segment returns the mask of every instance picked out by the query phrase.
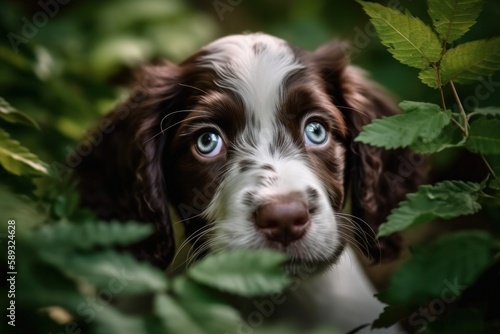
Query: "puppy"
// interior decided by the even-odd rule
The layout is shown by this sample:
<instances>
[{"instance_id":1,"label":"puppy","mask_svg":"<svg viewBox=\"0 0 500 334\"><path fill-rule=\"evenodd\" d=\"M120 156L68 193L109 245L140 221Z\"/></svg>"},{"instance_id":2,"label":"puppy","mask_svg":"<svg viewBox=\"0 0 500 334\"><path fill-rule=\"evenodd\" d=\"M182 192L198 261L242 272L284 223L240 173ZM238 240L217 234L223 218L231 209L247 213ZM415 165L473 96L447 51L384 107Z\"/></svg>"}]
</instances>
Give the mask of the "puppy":
<instances>
[{"instance_id":1,"label":"puppy","mask_svg":"<svg viewBox=\"0 0 500 334\"><path fill-rule=\"evenodd\" d=\"M398 113L398 109L382 90L367 79L363 71L349 64L346 44L334 41L312 52L299 49L278 38L260 33L224 37L206 46L179 65L166 62L145 68L128 100L118 106L105 120L113 130L77 168L83 204L92 209L103 219L135 220L155 225L155 234L132 249L137 256L165 269L176 253L168 207L172 207L180 216L197 255L237 248L272 248L286 253L290 259L286 267L291 275L315 274L333 266L338 260L347 242L354 238L361 252L377 261L397 256L400 244L397 235L374 241L378 227L407 192L414 191L419 181L418 173L412 177L391 179L390 175L397 175L400 161L412 154L407 148L388 151L353 141L364 126L379 117ZM352 216L344 215L342 211L348 201Z\"/></svg>"}]
</instances>

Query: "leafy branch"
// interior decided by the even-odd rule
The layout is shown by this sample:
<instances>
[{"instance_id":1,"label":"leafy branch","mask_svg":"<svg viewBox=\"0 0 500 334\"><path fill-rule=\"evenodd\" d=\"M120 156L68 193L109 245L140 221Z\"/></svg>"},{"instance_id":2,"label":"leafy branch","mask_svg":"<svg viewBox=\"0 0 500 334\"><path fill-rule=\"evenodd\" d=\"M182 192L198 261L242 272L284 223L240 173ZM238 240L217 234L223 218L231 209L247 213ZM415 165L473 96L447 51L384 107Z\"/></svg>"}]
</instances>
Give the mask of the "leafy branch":
<instances>
[{"instance_id":1,"label":"leafy branch","mask_svg":"<svg viewBox=\"0 0 500 334\"><path fill-rule=\"evenodd\" d=\"M403 13L379 4L358 1L369 16L383 44L394 57L402 63L420 70L418 77L425 84L439 91L440 105L423 102L404 101L400 104L403 114L376 120L365 126L356 141L388 149L408 147L419 153L434 154L450 148L460 147L478 155L490 173L482 183L455 180L420 186L416 192L411 194L394 209L379 229L379 237L439 219L447 220L481 212L483 217L500 210L500 181L498 177L500 169L500 107L487 107L466 110L455 86L474 83L500 69L500 37L468 42L456 45L457 41L473 26L482 10L484 0L428 0L428 13L432 20L432 27L427 25L407 11ZM412 257L396 271L387 290L378 295L379 300L390 304L373 324L374 328L386 327L406 317L411 317L413 307L439 297L443 290L443 284L458 280L463 288L473 289L480 276L496 275L493 269L500 266L500 242L497 235L482 231L462 231L441 238L429 244L417 246L412 251ZM499 326L493 320L488 323L483 310L465 309L455 306L447 318L459 319L473 331L489 327L493 333ZM453 322L438 318L423 328L425 333L443 332L455 332ZM447 110L444 88L450 87L457 110ZM487 221L493 231L499 229L494 215L492 221ZM457 290L455 298L463 292ZM489 297L483 297L486 304ZM499 282L496 276L493 281Z\"/></svg>"}]
</instances>

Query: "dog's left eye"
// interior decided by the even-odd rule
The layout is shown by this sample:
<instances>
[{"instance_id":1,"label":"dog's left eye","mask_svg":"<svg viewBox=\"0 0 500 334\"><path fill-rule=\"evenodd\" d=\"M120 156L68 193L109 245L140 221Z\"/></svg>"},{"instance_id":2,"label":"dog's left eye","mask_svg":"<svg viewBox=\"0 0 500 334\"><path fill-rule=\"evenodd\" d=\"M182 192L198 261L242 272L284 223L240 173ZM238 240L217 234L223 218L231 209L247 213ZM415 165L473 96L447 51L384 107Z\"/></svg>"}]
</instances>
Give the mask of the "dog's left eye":
<instances>
[{"instance_id":1,"label":"dog's left eye","mask_svg":"<svg viewBox=\"0 0 500 334\"><path fill-rule=\"evenodd\" d=\"M305 139L307 144L314 145L320 145L326 142L327 138L327 132L325 128L321 123L317 122L311 122L306 124L304 131Z\"/></svg>"},{"instance_id":2,"label":"dog's left eye","mask_svg":"<svg viewBox=\"0 0 500 334\"><path fill-rule=\"evenodd\" d=\"M213 157L217 155L221 152L222 146L222 140L220 136L216 133L212 132L205 132L198 137L196 144L197 149L200 154L207 157Z\"/></svg>"}]
</instances>

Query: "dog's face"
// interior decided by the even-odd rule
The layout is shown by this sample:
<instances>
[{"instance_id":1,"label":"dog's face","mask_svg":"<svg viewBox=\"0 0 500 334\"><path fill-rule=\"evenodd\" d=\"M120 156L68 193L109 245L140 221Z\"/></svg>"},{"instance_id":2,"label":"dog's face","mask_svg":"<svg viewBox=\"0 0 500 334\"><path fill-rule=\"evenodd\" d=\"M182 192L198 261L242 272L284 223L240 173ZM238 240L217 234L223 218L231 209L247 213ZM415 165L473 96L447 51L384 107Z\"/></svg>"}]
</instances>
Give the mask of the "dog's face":
<instances>
[{"instance_id":1,"label":"dog's face","mask_svg":"<svg viewBox=\"0 0 500 334\"><path fill-rule=\"evenodd\" d=\"M362 240L367 253L376 254L373 233L391 209L416 182L404 179L395 190L381 180L383 173L398 170L395 157L410 154L402 149L391 153L352 142L362 127L373 118L398 112L393 105L378 88L367 81L359 70L348 65L343 44L331 44L312 53L300 50L275 37L263 34L229 36L215 41L179 65L168 64L148 70L140 83L143 99L127 109L133 97L112 114L113 120L122 122L113 140L105 142L101 150L85 161L80 169L83 176L88 175L96 161L107 163L121 159L130 171L113 171L114 177L104 174L97 187L113 189L101 200L122 210L101 215L105 218L137 219L156 222L157 235L144 244L138 253L154 255L153 262L164 264L173 256L171 229L168 220L167 201L177 208L199 253L237 248L275 248L289 255L289 272L308 272L321 270L336 261L352 231ZM348 184L352 184L352 208L363 223L344 219L340 212L344 204ZM100 211L101 204L87 199L86 204ZM83 195L92 191L91 185L81 183ZM129 150L120 139L131 142Z\"/></svg>"},{"instance_id":2,"label":"dog's face","mask_svg":"<svg viewBox=\"0 0 500 334\"><path fill-rule=\"evenodd\" d=\"M183 120L176 129L168 149L173 165L171 175L183 191L176 203L185 219L190 216L189 208L196 208L204 222L204 240L211 251L238 247L253 248L269 247L282 250L290 256L290 269L294 271L305 266L317 266L334 262L344 245L340 223L335 214L340 211L344 196L343 183L344 178L346 126L341 113L328 96L324 82L302 55L280 39L266 35L228 36L209 45L195 61L200 70L213 81L192 86L198 96ZM201 193L206 203L194 203L194 198ZM204 90L200 96L198 89Z\"/></svg>"}]
</instances>

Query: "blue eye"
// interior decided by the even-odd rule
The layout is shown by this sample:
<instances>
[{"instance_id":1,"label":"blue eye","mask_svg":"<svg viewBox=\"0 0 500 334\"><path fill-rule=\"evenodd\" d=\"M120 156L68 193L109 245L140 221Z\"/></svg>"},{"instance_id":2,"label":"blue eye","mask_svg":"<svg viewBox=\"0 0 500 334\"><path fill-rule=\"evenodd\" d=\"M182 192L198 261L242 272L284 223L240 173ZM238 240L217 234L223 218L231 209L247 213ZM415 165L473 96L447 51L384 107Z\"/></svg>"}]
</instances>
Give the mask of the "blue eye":
<instances>
[{"instance_id":1,"label":"blue eye","mask_svg":"<svg viewBox=\"0 0 500 334\"><path fill-rule=\"evenodd\" d=\"M213 157L217 155L221 152L222 146L222 141L221 137L217 134L213 132L205 132L198 137L196 144L197 149L200 154L207 157Z\"/></svg>"},{"instance_id":2,"label":"blue eye","mask_svg":"<svg viewBox=\"0 0 500 334\"><path fill-rule=\"evenodd\" d=\"M304 130L305 138L306 143L312 145L320 145L326 142L327 138L327 132L325 128L321 123L317 122L309 122L311 123L307 123Z\"/></svg>"}]
</instances>

